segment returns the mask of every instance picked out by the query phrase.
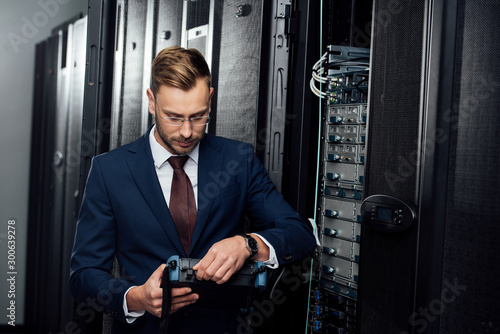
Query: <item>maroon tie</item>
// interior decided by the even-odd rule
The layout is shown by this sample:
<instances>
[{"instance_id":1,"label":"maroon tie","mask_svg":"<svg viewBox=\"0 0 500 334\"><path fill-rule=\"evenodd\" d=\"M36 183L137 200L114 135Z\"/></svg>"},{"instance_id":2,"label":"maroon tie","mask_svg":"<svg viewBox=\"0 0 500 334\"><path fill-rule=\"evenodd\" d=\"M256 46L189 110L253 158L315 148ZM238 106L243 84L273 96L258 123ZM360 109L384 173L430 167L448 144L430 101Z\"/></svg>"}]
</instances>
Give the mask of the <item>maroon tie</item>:
<instances>
[{"instance_id":1,"label":"maroon tie","mask_svg":"<svg viewBox=\"0 0 500 334\"><path fill-rule=\"evenodd\" d=\"M169 208L172 217L176 226L177 231L187 255L189 254L191 239L195 226L197 213L193 189L189 178L185 172L183 167L189 157L187 156L171 156L168 160L174 171L171 188L171 192Z\"/></svg>"}]
</instances>

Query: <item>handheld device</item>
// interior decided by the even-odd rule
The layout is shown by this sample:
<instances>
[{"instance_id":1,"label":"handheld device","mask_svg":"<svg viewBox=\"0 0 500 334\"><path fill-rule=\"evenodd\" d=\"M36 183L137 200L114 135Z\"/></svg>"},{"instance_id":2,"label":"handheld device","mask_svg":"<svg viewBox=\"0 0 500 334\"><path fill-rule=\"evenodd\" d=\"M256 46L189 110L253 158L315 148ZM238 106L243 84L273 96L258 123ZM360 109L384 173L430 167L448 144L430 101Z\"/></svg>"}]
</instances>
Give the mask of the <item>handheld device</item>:
<instances>
[{"instance_id":1,"label":"handheld device","mask_svg":"<svg viewBox=\"0 0 500 334\"><path fill-rule=\"evenodd\" d=\"M169 258L167 262L168 278L170 288L177 287L191 287L192 291L200 296L198 301L191 306L199 308L246 308L251 300L266 288L267 282L267 275L266 268L263 262L255 262L249 261L225 283L219 284L213 281L198 280L196 277L196 271L192 269L201 259L181 258L176 255Z\"/></svg>"}]
</instances>

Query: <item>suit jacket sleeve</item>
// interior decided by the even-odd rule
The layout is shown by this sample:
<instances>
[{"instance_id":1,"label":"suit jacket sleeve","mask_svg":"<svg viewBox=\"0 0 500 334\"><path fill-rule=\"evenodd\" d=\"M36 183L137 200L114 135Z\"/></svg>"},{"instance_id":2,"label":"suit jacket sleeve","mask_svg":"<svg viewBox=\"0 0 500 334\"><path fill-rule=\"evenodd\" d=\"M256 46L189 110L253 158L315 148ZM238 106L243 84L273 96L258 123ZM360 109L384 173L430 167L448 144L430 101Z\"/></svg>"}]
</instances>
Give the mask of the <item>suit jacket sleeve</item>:
<instances>
[{"instance_id":1,"label":"suit jacket sleeve","mask_svg":"<svg viewBox=\"0 0 500 334\"><path fill-rule=\"evenodd\" d=\"M254 154L253 147L250 145L241 147L243 151L247 152L248 169L249 173L248 177L247 210L247 214L251 220L253 225L253 231L257 232L269 242L275 249L278 260L280 264L284 264L302 259L313 255L315 244L315 240L310 227L301 217L285 200L271 181L266 170Z\"/></svg>"},{"instance_id":2,"label":"suit jacket sleeve","mask_svg":"<svg viewBox=\"0 0 500 334\"><path fill-rule=\"evenodd\" d=\"M132 285L122 273L121 278L116 278L111 274L115 252L116 236L116 224L112 208L107 193L105 180L103 179L99 165L99 157L93 159L91 169L87 181L85 193L81 208L71 261L70 284L70 291L77 302L88 305L100 312L106 311L111 316L125 319L123 312L123 295Z\"/></svg>"}]
</instances>

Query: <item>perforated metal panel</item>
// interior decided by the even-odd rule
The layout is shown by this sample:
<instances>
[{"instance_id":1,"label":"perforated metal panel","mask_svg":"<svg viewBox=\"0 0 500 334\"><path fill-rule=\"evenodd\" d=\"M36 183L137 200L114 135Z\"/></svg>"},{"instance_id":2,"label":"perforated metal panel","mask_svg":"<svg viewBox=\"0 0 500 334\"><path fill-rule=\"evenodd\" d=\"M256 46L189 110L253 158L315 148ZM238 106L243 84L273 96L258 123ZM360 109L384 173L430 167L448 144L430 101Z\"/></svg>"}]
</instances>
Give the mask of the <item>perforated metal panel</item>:
<instances>
[{"instance_id":1,"label":"perforated metal panel","mask_svg":"<svg viewBox=\"0 0 500 334\"><path fill-rule=\"evenodd\" d=\"M238 6L233 2L225 0L222 13L222 18L219 71L218 76L217 117L215 134L255 144L259 82L259 75L262 25L262 1L254 0L245 2L245 10L241 16L237 16Z\"/></svg>"},{"instance_id":2,"label":"perforated metal panel","mask_svg":"<svg viewBox=\"0 0 500 334\"><path fill-rule=\"evenodd\" d=\"M494 333L500 331L500 322L498 317L500 313L498 279L500 275L500 229L498 213L500 198L500 162L498 129L500 128L500 65L498 61L500 42L498 38L493 38L492 32L500 31L500 5L499 1L483 0L474 2L462 0L458 2L457 37L456 44L455 75L458 79L455 84L453 99L455 106L451 114L451 139L445 236L444 244L443 281L442 289L449 288L445 281L461 286L455 293L450 289L449 298L454 297L454 301L446 304L441 316L440 333Z\"/></svg>"},{"instance_id":3,"label":"perforated metal panel","mask_svg":"<svg viewBox=\"0 0 500 334\"><path fill-rule=\"evenodd\" d=\"M372 66L376 72L372 72L371 97L369 109L370 113L370 127L368 144L370 147L368 161L372 167L370 174L375 175L367 180L370 194L377 193L396 196L413 204L417 203L416 193L418 176L416 171L418 167L419 155L421 91L421 70L423 45L424 7L425 3L421 1L402 4L394 9L390 1L376 1L375 24L373 36L374 44ZM383 15L388 15L388 19L382 20Z\"/></svg>"},{"instance_id":4,"label":"perforated metal panel","mask_svg":"<svg viewBox=\"0 0 500 334\"><path fill-rule=\"evenodd\" d=\"M183 0L165 0L161 1L158 1L157 29L156 42L156 53L167 47L181 44L181 29L180 29L182 22L182 8Z\"/></svg>"},{"instance_id":5,"label":"perforated metal panel","mask_svg":"<svg viewBox=\"0 0 500 334\"><path fill-rule=\"evenodd\" d=\"M422 55L424 45L425 1L405 2L393 7L392 1L375 1L373 40L369 105L368 138L365 197L375 194L391 195L413 204L417 204L421 121L421 91L422 79L421 75ZM363 225L361 244L359 297L360 303L360 321L361 333L397 333L411 329L407 318L413 313L417 235L417 226L396 234L389 234L376 231Z\"/></svg>"},{"instance_id":6,"label":"perforated metal panel","mask_svg":"<svg viewBox=\"0 0 500 334\"><path fill-rule=\"evenodd\" d=\"M117 26L118 30L117 39L115 65L115 78L112 113L111 136L111 147L114 148L130 142L138 138L145 128L142 115L143 109L143 101L145 93L142 88L143 86L146 38L146 24L148 16L148 8L147 3L125 0L120 0L117 5ZM146 61L150 62L150 58Z\"/></svg>"},{"instance_id":7,"label":"perforated metal panel","mask_svg":"<svg viewBox=\"0 0 500 334\"><path fill-rule=\"evenodd\" d=\"M401 13L391 16L386 31L380 26L375 28L372 71L373 75L370 116L367 181L369 194L379 193L393 195L418 205L420 215L418 225L403 233L391 235L376 232L367 227L362 232L363 237L360 276L361 321L363 333L492 333L500 331L498 298L500 294L496 281L500 273L497 264L500 260L500 230L496 213L500 196L500 167L498 129L500 125L499 104L500 66L496 60L500 47L498 40L491 38L491 32L499 30L500 3L493 1L460 1L405 4ZM375 14L390 10L379 2ZM415 45L424 43L424 53ZM422 26L430 28L422 35ZM421 122L426 131L420 134ZM423 116L419 115L418 108L422 108Z\"/></svg>"}]
</instances>

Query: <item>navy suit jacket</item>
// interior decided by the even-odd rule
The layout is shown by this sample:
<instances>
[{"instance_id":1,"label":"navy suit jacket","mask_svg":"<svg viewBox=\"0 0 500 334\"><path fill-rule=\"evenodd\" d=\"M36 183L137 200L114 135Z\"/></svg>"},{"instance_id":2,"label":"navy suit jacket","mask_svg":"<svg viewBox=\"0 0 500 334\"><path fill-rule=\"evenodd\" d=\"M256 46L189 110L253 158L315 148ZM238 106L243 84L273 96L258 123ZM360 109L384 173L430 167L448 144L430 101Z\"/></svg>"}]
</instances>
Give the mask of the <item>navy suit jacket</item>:
<instances>
[{"instance_id":1,"label":"navy suit jacket","mask_svg":"<svg viewBox=\"0 0 500 334\"><path fill-rule=\"evenodd\" d=\"M80 213L71 261L70 288L73 296L79 304L76 313L88 314L80 307L86 304L101 312L107 312L114 317L113 331L119 333L149 333L158 331L158 318L147 313L130 326L124 322L123 297L129 287L143 284L158 267L173 255L187 257L180 240L157 178L149 143L149 132L134 142L94 158L88 178ZM206 134L200 143L198 174L198 213L189 258L202 258L211 246L220 240L243 232L245 215L249 217L253 232L257 232L274 246L280 264L292 262L312 255L315 244L311 229L287 203L273 185L259 160L255 158L252 145ZM220 324L225 321L209 311L178 311L171 316L170 325L176 329L172 332L215 333L234 332L234 320L232 330ZM111 272L115 256L119 264L120 277L113 277Z\"/></svg>"}]
</instances>

